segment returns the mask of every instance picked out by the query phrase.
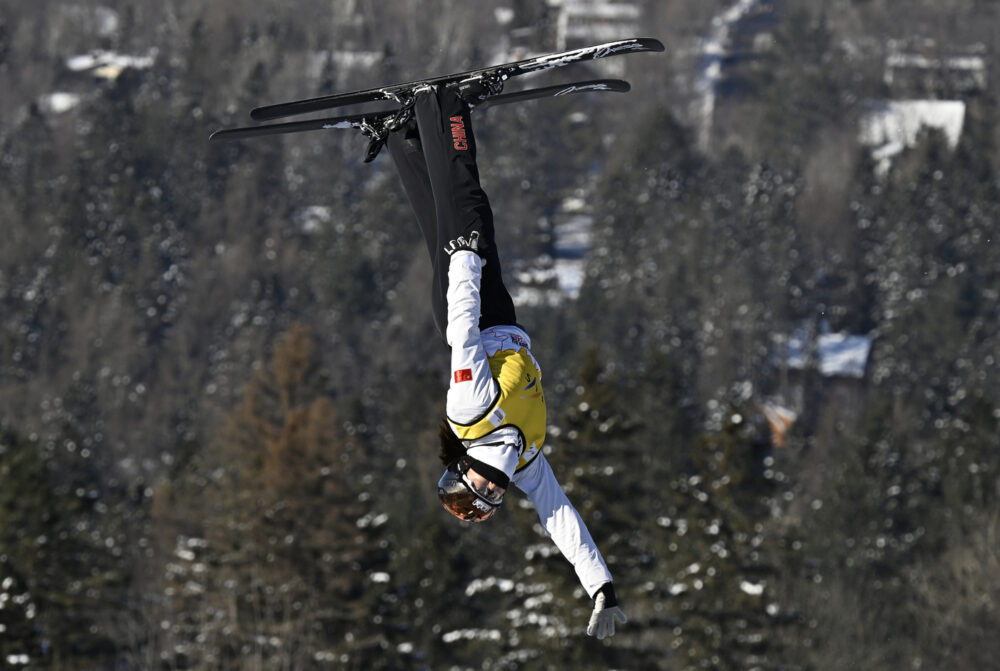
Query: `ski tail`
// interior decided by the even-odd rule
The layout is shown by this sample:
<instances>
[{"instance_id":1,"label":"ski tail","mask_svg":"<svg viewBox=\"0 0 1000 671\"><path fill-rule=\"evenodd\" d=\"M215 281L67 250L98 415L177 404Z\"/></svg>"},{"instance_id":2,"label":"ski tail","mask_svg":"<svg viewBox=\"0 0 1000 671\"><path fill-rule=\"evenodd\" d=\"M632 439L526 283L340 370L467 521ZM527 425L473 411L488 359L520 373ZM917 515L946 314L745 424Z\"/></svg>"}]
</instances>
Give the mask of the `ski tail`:
<instances>
[{"instance_id":1,"label":"ski tail","mask_svg":"<svg viewBox=\"0 0 1000 671\"><path fill-rule=\"evenodd\" d=\"M529 89L521 91L502 94L488 98L473 109L478 109L511 103L549 97L557 97L579 93L596 92L628 92L631 88L630 84L626 81L618 79L598 79Z\"/></svg>"},{"instance_id":2,"label":"ski tail","mask_svg":"<svg viewBox=\"0 0 1000 671\"><path fill-rule=\"evenodd\" d=\"M396 114L396 109L388 111L349 115L320 119L224 129L216 131L210 135L210 141L229 140L239 140L254 137L302 132L316 130L354 128L363 129L369 126L375 127Z\"/></svg>"},{"instance_id":3,"label":"ski tail","mask_svg":"<svg viewBox=\"0 0 1000 671\"><path fill-rule=\"evenodd\" d=\"M269 120L362 103L390 100L401 101L400 97L408 95L416 86L454 83L478 77L492 77L502 81L512 77L538 72L579 62L641 52L661 52L665 47L661 42L653 38L633 38L556 53L543 55L519 61L491 66L470 71L364 90L330 95L263 106L252 109L250 115L255 121Z\"/></svg>"},{"instance_id":4,"label":"ski tail","mask_svg":"<svg viewBox=\"0 0 1000 671\"><path fill-rule=\"evenodd\" d=\"M356 128L373 137L383 135L388 122L396 118L401 110L381 111L309 120L216 130L210 137L211 141L238 140L254 137L302 132L316 130ZM631 88L629 82L619 79L597 79L536 88L492 96L473 108L475 110L505 104L550 97L555 97L592 92L628 92Z\"/></svg>"}]
</instances>

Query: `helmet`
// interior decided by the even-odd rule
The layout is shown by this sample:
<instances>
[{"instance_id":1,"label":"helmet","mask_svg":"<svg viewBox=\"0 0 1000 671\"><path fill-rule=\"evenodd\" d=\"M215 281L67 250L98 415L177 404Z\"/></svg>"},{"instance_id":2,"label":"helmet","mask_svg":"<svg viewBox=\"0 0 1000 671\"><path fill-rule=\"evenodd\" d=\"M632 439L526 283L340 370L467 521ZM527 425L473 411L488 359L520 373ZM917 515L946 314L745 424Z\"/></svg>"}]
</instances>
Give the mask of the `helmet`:
<instances>
[{"instance_id":1,"label":"helmet","mask_svg":"<svg viewBox=\"0 0 1000 671\"><path fill-rule=\"evenodd\" d=\"M480 468L488 471L493 470L489 466L467 456L464 456L449 466L438 482L438 496L446 510L463 521L482 522L492 517L503 502L503 491L487 491L476 488L468 478L467 473L470 467L481 473ZM503 485L510 484L508 479Z\"/></svg>"}]
</instances>

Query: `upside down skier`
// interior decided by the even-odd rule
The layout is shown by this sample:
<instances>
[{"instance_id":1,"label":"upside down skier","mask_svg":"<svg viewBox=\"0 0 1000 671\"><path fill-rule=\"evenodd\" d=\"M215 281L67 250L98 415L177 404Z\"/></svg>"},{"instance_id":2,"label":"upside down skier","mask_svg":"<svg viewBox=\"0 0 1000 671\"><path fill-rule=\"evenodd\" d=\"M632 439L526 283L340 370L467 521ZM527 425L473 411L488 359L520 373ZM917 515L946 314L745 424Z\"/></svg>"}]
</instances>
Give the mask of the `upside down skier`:
<instances>
[{"instance_id":1,"label":"upside down skier","mask_svg":"<svg viewBox=\"0 0 1000 671\"><path fill-rule=\"evenodd\" d=\"M461 91L441 85L416 89L409 121L387 134L385 142L421 229L433 266L432 307L435 324L451 349L451 378L446 403L446 417L440 429L441 458L447 467L438 484L439 497L446 510L463 521L482 522L494 516L511 484L524 492L534 505L545 530L572 565L584 589L594 600L594 609L586 633L601 638L614 635L616 620L624 624L626 617L617 604L611 574L586 525L561 488L541 450L547 429L541 370L530 350L530 338L516 322L514 305L504 284L495 241L492 209L480 184L468 102L475 85Z\"/></svg>"}]
</instances>

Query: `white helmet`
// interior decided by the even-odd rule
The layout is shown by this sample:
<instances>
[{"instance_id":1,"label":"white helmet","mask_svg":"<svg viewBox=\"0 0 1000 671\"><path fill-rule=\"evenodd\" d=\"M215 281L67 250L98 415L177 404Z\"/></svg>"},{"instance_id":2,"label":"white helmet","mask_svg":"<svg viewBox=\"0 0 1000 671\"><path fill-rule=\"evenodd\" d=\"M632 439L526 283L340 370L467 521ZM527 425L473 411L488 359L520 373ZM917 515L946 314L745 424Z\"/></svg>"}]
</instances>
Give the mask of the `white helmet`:
<instances>
[{"instance_id":1,"label":"white helmet","mask_svg":"<svg viewBox=\"0 0 1000 671\"><path fill-rule=\"evenodd\" d=\"M503 502L504 492L509 485L509 477L500 469L480 461L466 454L448 466L438 483L438 496L446 510L463 521L482 522L492 517ZM497 486L494 490L477 489L469 479L467 473L472 469Z\"/></svg>"}]
</instances>

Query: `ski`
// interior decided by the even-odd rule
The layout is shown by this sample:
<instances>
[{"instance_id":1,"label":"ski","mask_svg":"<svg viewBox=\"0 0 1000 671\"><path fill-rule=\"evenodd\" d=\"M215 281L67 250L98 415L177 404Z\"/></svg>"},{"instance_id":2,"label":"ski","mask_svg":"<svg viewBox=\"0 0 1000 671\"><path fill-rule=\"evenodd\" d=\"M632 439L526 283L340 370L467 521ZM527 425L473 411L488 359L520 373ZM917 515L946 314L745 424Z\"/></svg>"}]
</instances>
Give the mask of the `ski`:
<instances>
[{"instance_id":1,"label":"ski","mask_svg":"<svg viewBox=\"0 0 1000 671\"><path fill-rule=\"evenodd\" d=\"M561 52L543 55L515 62L495 65L469 71L364 90L330 95L263 106L251 110L251 118L258 120L269 120L355 104L390 100L398 102L415 88L422 85L459 84L467 81L484 80L495 86L502 87L502 83L508 78L551 69L579 62L638 52L659 52L664 50L664 45L654 38L632 38Z\"/></svg>"},{"instance_id":2,"label":"ski","mask_svg":"<svg viewBox=\"0 0 1000 671\"><path fill-rule=\"evenodd\" d=\"M357 128L371 136L383 135L387 125L406 110L396 109L317 119L218 130L210 136L210 141L223 140L235 140L261 136L293 133L317 130ZM549 97L556 97L595 91L600 92L629 92L630 86L627 81L616 79L600 79L555 85L496 95L473 107L473 110L516 102Z\"/></svg>"},{"instance_id":3,"label":"ski","mask_svg":"<svg viewBox=\"0 0 1000 671\"><path fill-rule=\"evenodd\" d=\"M599 79L535 88L488 97L484 101L472 107L475 109L547 97L555 97L595 91L604 92L628 92L631 88L630 84L626 81L618 79Z\"/></svg>"},{"instance_id":4,"label":"ski","mask_svg":"<svg viewBox=\"0 0 1000 671\"><path fill-rule=\"evenodd\" d=\"M315 130L356 128L364 130L367 126L375 127L381 124L399 110L382 111L319 119L223 129L214 132L209 136L210 141L225 140L236 140L254 137L302 132Z\"/></svg>"}]
</instances>

